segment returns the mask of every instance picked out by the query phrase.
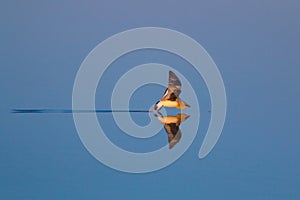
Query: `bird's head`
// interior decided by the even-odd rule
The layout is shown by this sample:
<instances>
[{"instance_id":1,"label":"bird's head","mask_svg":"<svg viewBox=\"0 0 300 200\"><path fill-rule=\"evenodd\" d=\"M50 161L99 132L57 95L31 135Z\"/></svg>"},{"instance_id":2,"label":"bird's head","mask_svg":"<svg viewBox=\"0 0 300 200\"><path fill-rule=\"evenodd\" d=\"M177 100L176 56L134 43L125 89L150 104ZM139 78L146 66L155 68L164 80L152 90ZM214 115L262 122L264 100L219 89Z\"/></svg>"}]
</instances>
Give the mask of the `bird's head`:
<instances>
[{"instance_id":1,"label":"bird's head","mask_svg":"<svg viewBox=\"0 0 300 200\"><path fill-rule=\"evenodd\" d=\"M154 111L159 111L162 107L163 106L161 102L159 101L158 100L154 106Z\"/></svg>"}]
</instances>

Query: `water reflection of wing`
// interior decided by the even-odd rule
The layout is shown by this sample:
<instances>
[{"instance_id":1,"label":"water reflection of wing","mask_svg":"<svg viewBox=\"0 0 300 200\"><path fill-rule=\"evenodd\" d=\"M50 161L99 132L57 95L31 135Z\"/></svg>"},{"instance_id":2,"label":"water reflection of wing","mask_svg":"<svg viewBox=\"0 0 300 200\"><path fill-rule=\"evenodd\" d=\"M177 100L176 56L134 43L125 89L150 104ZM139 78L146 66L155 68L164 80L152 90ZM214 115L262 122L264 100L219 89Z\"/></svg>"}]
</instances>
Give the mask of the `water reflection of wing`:
<instances>
[{"instance_id":1,"label":"water reflection of wing","mask_svg":"<svg viewBox=\"0 0 300 200\"><path fill-rule=\"evenodd\" d=\"M169 71L169 77L168 88L166 89L164 94L161 100L168 100L175 101L179 96L181 92L181 82L177 76L176 75L176 74L171 71Z\"/></svg>"},{"instance_id":2,"label":"water reflection of wing","mask_svg":"<svg viewBox=\"0 0 300 200\"><path fill-rule=\"evenodd\" d=\"M180 141L182 133L179 127L182 122L189 118L189 115L182 113L178 114L175 116L164 116L160 113L159 112L155 114L155 115L160 122L164 125L164 128L166 132L168 135L168 141L170 150L172 148Z\"/></svg>"},{"instance_id":3,"label":"water reflection of wing","mask_svg":"<svg viewBox=\"0 0 300 200\"><path fill-rule=\"evenodd\" d=\"M168 135L169 148L171 149L180 141L181 137L182 134L180 128L179 130L179 126L180 122L179 124L173 123L169 123L171 124L164 124L164 128Z\"/></svg>"}]
</instances>

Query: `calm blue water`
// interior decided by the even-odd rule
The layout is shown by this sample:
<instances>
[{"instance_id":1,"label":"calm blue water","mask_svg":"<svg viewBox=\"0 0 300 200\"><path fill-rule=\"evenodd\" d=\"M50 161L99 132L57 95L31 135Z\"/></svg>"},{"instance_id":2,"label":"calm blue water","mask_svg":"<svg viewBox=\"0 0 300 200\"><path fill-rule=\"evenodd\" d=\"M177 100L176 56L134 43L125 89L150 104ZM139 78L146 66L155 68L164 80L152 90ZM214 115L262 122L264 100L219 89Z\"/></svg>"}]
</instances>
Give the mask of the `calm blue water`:
<instances>
[{"instance_id":1,"label":"calm blue water","mask_svg":"<svg viewBox=\"0 0 300 200\"><path fill-rule=\"evenodd\" d=\"M271 1L231 2L215 1L210 3L194 1L177 3L166 1L132 2L102 1L51 1L10 1L2 2L0 8L0 22L1 26L0 49L1 66L0 73L0 199L202 199L300 199L299 185L300 181L300 138L299 113L300 109L299 68L300 3L295 1ZM221 138L209 156L202 160L197 159L198 152L208 126L210 103L206 87L202 80L185 61L171 54L151 50L132 53L120 58L107 70L99 84L96 97L97 109L110 109L109 94L116 80L133 66L150 62L157 62L172 66L190 79L196 89L202 111L199 131L194 142L184 155L172 165L162 170L146 174L129 174L116 171L105 166L92 157L82 144L77 134L71 114L12 114L9 109L18 108L70 109L72 105L72 91L74 79L81 63L86 56L97 44L113 34L132 28L142 26L159 26L178 30L192 37L205 47L216 63L223 77L227 93L228 107L226 122ZM107 128L112 130L111 139L129 149L137 147L152 149L167 144L165 132L160 133L150 142L141 143L125 136L113 125L111 114L97 114ZM148 108L159 99L165 89L156 85L141 87L132 97L130 107L138 109ZM132 113L133 118L139 125L147 124L149 118L147 114ZM145 101L141 100L146 95L150 96Z\"/></svg>"}]
</instances>

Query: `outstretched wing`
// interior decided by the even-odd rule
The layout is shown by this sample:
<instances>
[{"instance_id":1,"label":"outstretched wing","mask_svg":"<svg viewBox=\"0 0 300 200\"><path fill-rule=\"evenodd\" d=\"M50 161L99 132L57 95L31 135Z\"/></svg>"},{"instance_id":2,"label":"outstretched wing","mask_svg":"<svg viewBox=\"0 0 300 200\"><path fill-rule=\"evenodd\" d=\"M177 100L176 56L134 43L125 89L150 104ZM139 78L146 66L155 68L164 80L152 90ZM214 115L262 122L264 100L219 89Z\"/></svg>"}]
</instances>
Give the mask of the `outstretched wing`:
<instances>
[{"instance_id":1,"label":"outstretched wing","mask_svg":"<svg viewBox=\"0 0 300 200\"><path fill-rule=\"evenodd\" d=\"M181 82L174 72L170 71L169 72L169 78L168 89L178 97L179 97L179 96L181 92Z\"/></svg>"},{"instance_id":2,"label":"outstretched wing","mask_svg":"<svg viewBox=\"0 0 300 200\"><path fill-rule=\"evenodd\" d=\"M171 149L172 148L180 141L181 137L182 134L180 128L179 130L179 125L176 125L176 123L169 123L171 124L166 124L165 123L164 128L168 135L169 148Z\"/></svg>"},{"instance_id":3,"label":"outstretched wing","mask_svg":"<svg viewBox=\"0 0 300 200\"><path fill-rule=\"evenodd\" d=\"M175 101L179 96L181 92L181 82L174 72L170 71L169 72L169 78L168 87L165 92L161 100L168 100Z\"/></svg>"}]
</instances>

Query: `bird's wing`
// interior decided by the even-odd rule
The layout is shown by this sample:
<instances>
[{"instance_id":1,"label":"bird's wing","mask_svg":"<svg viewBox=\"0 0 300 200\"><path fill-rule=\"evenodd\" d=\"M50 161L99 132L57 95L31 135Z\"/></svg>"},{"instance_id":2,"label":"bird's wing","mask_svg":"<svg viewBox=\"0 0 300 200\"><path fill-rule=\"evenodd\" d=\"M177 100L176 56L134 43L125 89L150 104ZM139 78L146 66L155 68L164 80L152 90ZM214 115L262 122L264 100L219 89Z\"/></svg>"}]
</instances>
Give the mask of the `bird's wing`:
<instances>
[{"instance_id":1,"label":"bird's wing","mask_svg":"<svg viewBox=\"0 0 300 200\"><path fill-rule=\"evenodd\" d=\"M174 72L170 71L169 72L169 77L168 88L166 89L164 94L161 100L168 100L175 101L179 96L181 92L181 82Z\"/></svg>"},{"instance_id":2,"label":"bird's wing","mask_svg":"<svg viewBox=\"0 0 300 200\"><path fill-rule=\"evenodd\" d=\"M169 78L168 89L178 97L179 97L179 96L181 92L181 82L174 72L170 71L169 72Z\"/></svg>"},{"instance_id":3,"label":"bird's wing","mask_svg":"<svg viewBox=\"0 0 300 200\"><path fill-rule=\"evenodd\" d=\"M182 134L180 128L179 130L179 125L176 125L176 123L169 123L171 124L166 124L165 123L164 128L168 135L169 148L171 149L172 148L180 141L181 137Z\"/></svg>"},{"instance_id":4,"label":"bird's wing","mask_svg":"<svg viewBox=\"0 0 300 200\"><path fill-rule=\"evenodd\" d=\"M168 88L167 87L162 98L160 99L162 100L166 100L175 101L177 98L178 97L174 94L176 93L174 93Z\"/></svg>"}]
</instances>

